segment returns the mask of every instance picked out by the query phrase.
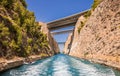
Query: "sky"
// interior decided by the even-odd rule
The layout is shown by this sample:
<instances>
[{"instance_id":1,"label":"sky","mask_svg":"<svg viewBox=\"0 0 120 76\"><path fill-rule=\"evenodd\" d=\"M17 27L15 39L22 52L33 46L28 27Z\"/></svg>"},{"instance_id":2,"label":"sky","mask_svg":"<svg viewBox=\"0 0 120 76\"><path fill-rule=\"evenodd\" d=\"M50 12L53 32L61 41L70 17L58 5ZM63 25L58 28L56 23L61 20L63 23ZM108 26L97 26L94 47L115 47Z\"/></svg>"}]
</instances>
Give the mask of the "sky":
<instances>
[{"instance_id":1,"label":"sky","mask_svg":"<svg viewBox=\"0 0 120 76\"><path fill-rule=\"evenodd\" d=\"M77 13L90 9L91 5L93 2L93 0L26 0L28 7L27 6L28 10L29 10L34 12L36 17L36 21L48 22L61 18Z\"/></svg>"},{"instance_id":2,"label":"sky","mask_svg":"<svg viewBox=\"0 0 120 76\"><path fill-rule=\"evenodd\" d=\"M26 0L28 5L27 9L33 12L34 12L34 13L36 17L36 21L46 22L44 23L50 22L54 20L62 18L68 16L78 13L79 13L86 10L90 9L91 6L93 2L93 0ZM69 34L70 33L67 33L63 34L55 35L53 36L56 41L59 42L64 42L66 41ZM65 27L67 28L58 29L60 30L56 30L54 31L58 31L72 29L75 27ZM60 44L59 43L60 51L64 50L63 49L64 45Z\"/></svg>"}]
</instances>

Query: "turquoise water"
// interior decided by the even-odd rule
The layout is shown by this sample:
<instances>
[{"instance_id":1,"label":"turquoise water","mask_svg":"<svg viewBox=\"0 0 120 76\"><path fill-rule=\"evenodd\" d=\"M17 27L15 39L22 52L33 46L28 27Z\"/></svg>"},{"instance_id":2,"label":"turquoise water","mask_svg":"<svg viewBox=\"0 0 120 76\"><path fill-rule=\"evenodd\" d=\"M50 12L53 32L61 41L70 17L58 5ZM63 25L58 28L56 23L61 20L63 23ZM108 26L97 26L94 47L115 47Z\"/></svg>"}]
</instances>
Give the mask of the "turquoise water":
<instances>
[{"instance_id":1,"label":"turquoise water","mask_svg":"<svg viewBox=\"0 0 120 76\"><path fill-rule=\"evenodd\" d=\"M31 64L27 64L17 68L12 69L0 74L0 76L120 76L120 72L109 67L97 64L92 63L88 61L76 58L66 55L62 54L57 54L59 55L56 55L52 57L45 59L37 61L36 62Z\"/></svg>"}]
</instances>

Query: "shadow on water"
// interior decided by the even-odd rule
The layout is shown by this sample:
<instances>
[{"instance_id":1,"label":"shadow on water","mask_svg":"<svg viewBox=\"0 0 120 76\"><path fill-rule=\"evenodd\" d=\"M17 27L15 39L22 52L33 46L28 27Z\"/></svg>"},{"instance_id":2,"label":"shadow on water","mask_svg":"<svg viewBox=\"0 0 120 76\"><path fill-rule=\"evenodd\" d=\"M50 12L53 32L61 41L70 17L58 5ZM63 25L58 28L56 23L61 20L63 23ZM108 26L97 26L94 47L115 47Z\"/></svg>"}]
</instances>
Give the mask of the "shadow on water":
<instances>
[{"instance_id":1,"label":"shadow on water","mask_svg":"<svg viewBox=\"0 0 120 76\"><path fill-rule=\"evenodd\" d=\"M116 70L106 66L102 65L89 62L89 61L77 58L62 54L57 54L59 55L56 55L52 57L36 61L35 63L24 65L23 66L8 70L8 71L1 73L0 72L0 76L120 76L120 71Z\"/></svg>"}]
</instances>

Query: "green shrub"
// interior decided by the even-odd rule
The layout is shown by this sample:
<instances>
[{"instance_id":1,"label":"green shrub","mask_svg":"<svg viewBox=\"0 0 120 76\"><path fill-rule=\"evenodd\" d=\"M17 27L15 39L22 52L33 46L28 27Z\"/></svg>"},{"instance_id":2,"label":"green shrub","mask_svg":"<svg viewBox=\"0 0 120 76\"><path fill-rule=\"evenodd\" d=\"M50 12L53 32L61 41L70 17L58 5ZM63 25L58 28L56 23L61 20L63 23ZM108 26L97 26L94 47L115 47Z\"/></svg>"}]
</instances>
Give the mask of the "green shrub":
<instances>
[{"instance_id":1,"label":"green shrub","mask_svg":"<svg viewBox=\"0 0 120 76\"><path fill-rule=\"evenodd\" d=\"M84 16L87 20L88 16L89 18L92 12L90 11L93 10L94 12L94 10L101 2L101 0L94 0L94 1L91 7L91 10L88 10L84 15Z\"/></svg>"},{"instance_id":2,"label":"green shrub","mask_svg":"<svg viewBox=\"0 0 120 76\"><path fill-rule=\"evenodd\" d=\"M94 0L94 2L92 6L92 10L94 11L94 10L101 2L101 0Z\"/></svg>"},{"instance_id":3,"label":"green shrub","mask_svg":"<svg viewBox=\"0 0 120 76\"><path fill-rule=\"evenodd\" d=\"M4 6L8 4L6 3L9 1L5 0L0 0L0 5Z\"/></svg>"},{"instance_id":4,"label":"green shrub","mask_svg":"<svg viewBox=\"0 0 120 76\"><path fill-rule=\"evenodd\" d=\"M87 20L88 16L89 18L91 14L91 10L90 10L88 11L84 14L85 19L86 18Z\"/></svg>"},{"instance_id":5,"label":"green shrub","mask_svg":"<svg viewBox=\"0 0 120 76\"><path fill-rule=\"evenodd\" d=\"M29 11L26 9L27 5L25 2L25 0L0 0L1 1L0 3L2 7L4 12L0 13L0 17L3 22L0 23L0 45L1 43L4 47L5 45L5 51L7 47L8 48L10 48L6 50L11 50L13 51L8 51L12 54L19 56L21 56L25 57L31 55L32 53L34 54L38 54L41 52L38 49L42 50L42 48L44 52L44 49L48 49L49 48L48 46L47 35L43 34L40 30L41 30L41 25L40 25L36 22L35 21L34 13ZM6 52L6 55L8 55L7 53L9 52ZM50 50L45 50L48 51ZM2 51L4 51L3 49Z\"/></svg>"},{"instance_id":6,"label":"green shrub","mask_svg":"<svg viewBox=\"0 0 120 76\"><path fill-rule=\"evenodd\" d=\"M9 42L7 41L2 41L3 46L9 46Z\"/></svg>"},{"instance_id":7,"label":"green shrub","mask_svg":"<svg viewBox=\"0 0 120 76\"><path fill-rule=\"evenodd\" d=\"M33 41L33 39L31 38L27 38L28 45L29 43L30 45Z\"/></svg>"},{"instance_id":8,"label":"green shrub","mask_svg":"<svg viewBox=\"0 0 120 76\"><path fill-rule=\"evenodd\" d=\"M0 44L1 42L3 46L9 46L7 45L9 44L8 37L10 33L9 34L9 30L6 26L5 28L3 21L1 24L0 22Z\"/></svg>"},{"instance_id":9,"label":"green shrub","mask_svg":"<svg viewBox=\"0 0 120 76\"><path fill-rule=\"evenodd\" d=\"M36 50L38 49L38 45L36 44L34 44L33 49Z\"/></svg>"},{"instance_id":10,"label":"green shrub","mask_svg":"<svg viewBox=\"0 0 120 76\"><path fill-rule=\"evenodd\" d=\"M24 1L26 0L20 0L24 7L26 8L27 6L26 2Z\"/></svg>"},{"instance_id":11,"label":"green shrub","mask_svg":"<svg viewBox=\"0 0 120 76\"><path fill-rule=\"evenodd\" d=\"M31 50L32 50L31 46L27 46L25 49L27 55L30 55L31 54Z\"/></svg>"},{"instance_id":12,"label":"green shrub","mask_svg":"<svg viewBox=\"0 0 120 76\"><path fill-rule=\"evenodd\" d=\"M12 8L11 4L12 6L15 0L0 0L0 5L4 6L5 8L12 9Z\"/></svg>"},{"instance_id":13,"label":"green shrub","mask_svg":"<svg viewBox=\"0 0 120 76\"><path fill-rule=\"evenodd\" d=\"M16 44L15 40L13 40L9 43L11 44L9 45L12 49L13 50L15 51L20 47Z\"/></svg>"},{"instance_id":14,"label":"green shrub","mask_svg":"<svg viewBox=\"0 0 120 76\"><path fill-rule=\"evenodd\" d=\"M89 54L89 52L85 52L84 55L85 56Z\"/></svg>"},{"instance_id":15,"label":"green shrub","mask_svg":"<svg viewBox=\"0 0 120 76\"><path fill-rule=\"evenodd\" d=\"M78 32L79 34L81 30L85 24L85 22L81 21L81 24L78 28Z\"/></svg>"},{"instance_id":16,"label":"green shrub","mask_svg":"<svg viewBox=\"0 0 120 76\"><path fill-rule=\"evenodd\" d=\"M9 33L9 28L5 27L3 22L1 23L0 24L0 38L2 38L3 36L7 36L11 33Z\"/></svg>"}]
</instances>

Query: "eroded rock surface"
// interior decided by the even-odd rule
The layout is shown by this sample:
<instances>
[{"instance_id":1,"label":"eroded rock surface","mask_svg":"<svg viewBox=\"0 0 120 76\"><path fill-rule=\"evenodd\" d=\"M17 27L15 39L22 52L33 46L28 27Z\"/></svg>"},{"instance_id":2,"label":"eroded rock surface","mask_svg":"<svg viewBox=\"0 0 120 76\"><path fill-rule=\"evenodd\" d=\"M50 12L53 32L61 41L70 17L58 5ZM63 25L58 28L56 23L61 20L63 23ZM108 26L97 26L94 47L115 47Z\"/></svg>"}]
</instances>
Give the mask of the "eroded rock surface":
<instances>
[{"instance_id":1,"label":"eroded rock surface","mask_svg":"<svg viewBox=\"0 0 120 76\"><path fill-rule=\"evenodd\" d=\"M90 60L104 64L115 67L120 68L120 0L104 0L94 11L81 30L79 34L78 35L78 31L75 30L73 36L73 40L71 48L70 55ZM78 25L80 24L79 21L81 20L78 20ZM77 28L77 24L75 27Z\"/></svg>"},{"instance_id":2,"label":"eroded rock surface","mask_svg":"<svg viewBox=\"0 0 120 76\"><path fill-rule=\"evenodd\" d=\"M42 26L41 29L42 32L47 35L47 39L49 43L49 47L52 52L53 50L54 55L55 54L59 53L59 48L57 43L53 37L50 33L49 29L47 28L47 24L40 22L38 23Z\"/></svg>"}]
</instances>

